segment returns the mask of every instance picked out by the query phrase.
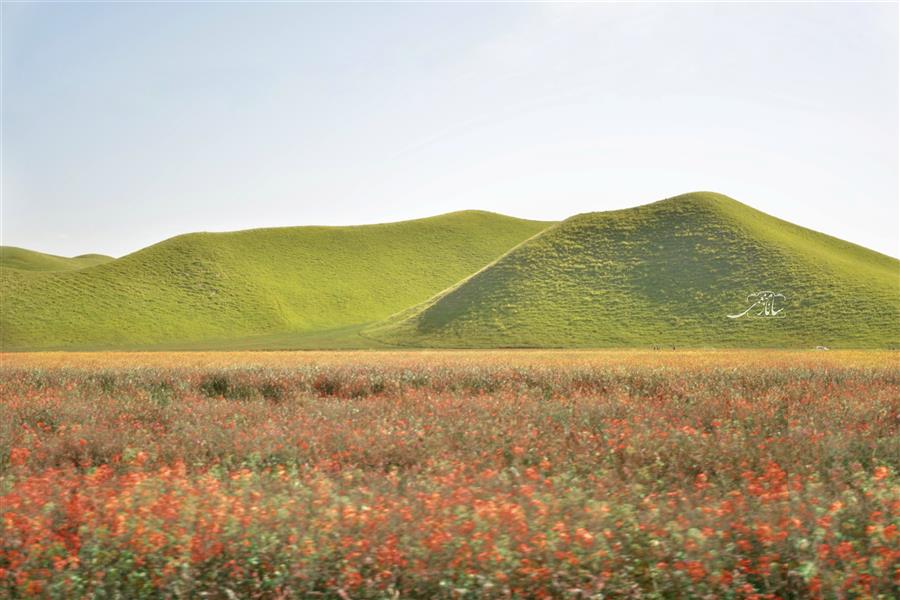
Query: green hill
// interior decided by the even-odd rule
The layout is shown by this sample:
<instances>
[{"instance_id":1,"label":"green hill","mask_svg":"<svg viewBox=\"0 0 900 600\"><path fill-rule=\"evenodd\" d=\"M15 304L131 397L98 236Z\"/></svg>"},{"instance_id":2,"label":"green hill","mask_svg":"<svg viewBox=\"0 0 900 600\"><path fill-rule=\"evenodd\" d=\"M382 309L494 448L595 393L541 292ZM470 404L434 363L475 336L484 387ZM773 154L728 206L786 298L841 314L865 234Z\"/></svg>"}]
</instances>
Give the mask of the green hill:
<instances>
[{"instance_id":1,"label":"green hill","mask_svg":"<svg viewBox=\"0 0 900 600\"><path fill-rule=\"evenodd\" d=\"M435 347L508 347L702 346L807 347L821 345L840 347L879 347L900 345L900 260L779 220L719 194L693 193L631 209L578 215L556 225L515 248L475 274L424 303L365 329L363 335L385 343ZM747 295L764 289L784 295L775 299L776 317L753 318L762 308L732 319L753 303Z\"/></svg>"},{"instance_id":2,"label":"green hill","mask_svg":"<svg viewBox=\"0 0 900 600\"><path fill-rule=\"evenodd\" d=\"M108 256L97 254L87 254L69 258L29 250L12 246L0 246L0 270L10 268L32 271L64 271L80 269L105 263L115 259Z\"/></svg>"},{"instance_id":3,"label":"green hill","mask_svg":"<svg viewBox=\"0 0 900 600\"><path fill-rule=\"evenodd\" d=\"M4 350L65 348L266 347L337 346L344 344L373 344L354 335L359 326L421 302L477 270L517 244L547 227L549 223L517 219L481 211L466 211L430 218L397 223L349 227L301 227L264 229L227 233L194 233L173 238L124 257L87 268L60 272L5 268L0 271L0 344ZM38 253L27 253L25 264L44 264L32 257Z\"/></svg>"},{"instance_id":4,"label":"green hill","mask_svg":"<svg viewBox=\"0 0 900 600\"><path fill-rule=\"evenodd\" d=\"M318 348L401 346L444 347L606 347L623 346L880 347L900 345L900 260L776 219L716 193L694 193L627 210L578 215L560 223L527 221L486 212L468 211L406 222L352 227L297 227L180 235L117 260L92 254L69 259L11 247L0 247L0 344L3 350L179 348L191 349ZM776 317L756 317L760 305L734 319L755 301L747 295L764 290L775 292Z\"/></svg>"}]
</instances>

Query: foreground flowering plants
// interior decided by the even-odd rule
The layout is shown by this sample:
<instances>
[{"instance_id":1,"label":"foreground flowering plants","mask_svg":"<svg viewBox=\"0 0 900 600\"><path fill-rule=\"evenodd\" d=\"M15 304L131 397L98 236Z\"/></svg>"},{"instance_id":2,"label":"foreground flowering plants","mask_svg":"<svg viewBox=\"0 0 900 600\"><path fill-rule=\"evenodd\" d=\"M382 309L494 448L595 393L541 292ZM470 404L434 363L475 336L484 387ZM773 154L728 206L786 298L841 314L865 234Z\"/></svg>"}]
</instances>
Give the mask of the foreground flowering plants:
<instances>
[{"instance_id":1,"label":"foreground flowering plants","mask_svg":"<svg viewBox=\"0 0 900 600\"><path fill-rule=\"evenodd\" d=\"M900 374L896 353L837 355L739 353L575 355L508 353L307 355L303 357L222 355L214 365L196 366L189 355L159 355L142 366L110 356L109 367L50 358L4 355L0 376L0 597L188 598L492 598L517 597L610 598L894 598L900 595Z\"/></svg>"}]
</instances>

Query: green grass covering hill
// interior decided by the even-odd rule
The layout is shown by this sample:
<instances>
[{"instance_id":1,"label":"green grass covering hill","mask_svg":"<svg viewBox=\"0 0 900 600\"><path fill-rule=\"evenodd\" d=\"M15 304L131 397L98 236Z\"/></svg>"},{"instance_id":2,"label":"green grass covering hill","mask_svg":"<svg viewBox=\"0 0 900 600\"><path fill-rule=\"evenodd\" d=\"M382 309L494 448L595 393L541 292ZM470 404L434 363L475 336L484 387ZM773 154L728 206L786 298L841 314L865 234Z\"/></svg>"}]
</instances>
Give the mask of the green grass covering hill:
<instances>
[{"instance_id":1,"label":"green grass covering hill","mask_svg":"<svg viewBox=\"0 0 900 600\"><path fill-rule=\"evenodd\" d=\"M32 271L64 271L80 269L105 263L114 260L112 257L98 254L87 254L69 258L29 250L12 246L0 246L0 270L10 268Z\"/></svg>"},{"instance_id":2,"label":"green grass covering hill","mask_svg":"<svg viewBox=\"0 0 900 600\"><path fill-rule=\"evenodd\" d=\"M550 223L522 220L481 211L464 211L421 220L352 227L303 227L264 229L227 233L196 233L178 236L111 262L74 271L52 272L3 268L0 274L0 344L4 350L42 349L171 348L281 347L374 345L354 333L362 325L423 301L489 263L510 248L547 227Z\"/></svg>"},{"instance_id":3,"label":"green grass covering hill","mask_svg":"<svg viewBox=\"0 0 900 600\"><path fill-rule=\"evenodd\" d=\"M779 220L719 194L693 193L631 209L578 215L556 225L514 249L484 269L419 306L406 310L364 330L362 334L385 343L437 347L507 347L694 346L807 347L821 345L840 347L880 347L900 345L900 260ZM765 289L784 294L783 311L775 318L728 318L748 308L747 294Z\"/></svg>"}]
</instances>

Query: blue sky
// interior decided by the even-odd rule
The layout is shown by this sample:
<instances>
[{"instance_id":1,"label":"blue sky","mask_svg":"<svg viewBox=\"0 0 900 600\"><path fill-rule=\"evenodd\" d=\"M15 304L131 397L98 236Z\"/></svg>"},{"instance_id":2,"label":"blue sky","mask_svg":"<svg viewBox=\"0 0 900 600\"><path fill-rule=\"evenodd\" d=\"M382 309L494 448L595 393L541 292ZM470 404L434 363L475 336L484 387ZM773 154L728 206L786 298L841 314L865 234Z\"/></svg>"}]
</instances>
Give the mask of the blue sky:
<instances>
[{"instance_id":1,"label":"blue sky","mask_svg":"<svg viewBox=\"0 0 900 600\"><path fill-rule=\"evenodd\" d=\"M560 219L577 213L628 207L695 190L716 190L777 216L898 257L898 6L894 4L680 4L676 5L444 4L2 4L2 242L66 256L95 251L119 256L179 233L304 224L352 224L398 220L474 208L539 219Z\"/></svg>"}]
</instances>

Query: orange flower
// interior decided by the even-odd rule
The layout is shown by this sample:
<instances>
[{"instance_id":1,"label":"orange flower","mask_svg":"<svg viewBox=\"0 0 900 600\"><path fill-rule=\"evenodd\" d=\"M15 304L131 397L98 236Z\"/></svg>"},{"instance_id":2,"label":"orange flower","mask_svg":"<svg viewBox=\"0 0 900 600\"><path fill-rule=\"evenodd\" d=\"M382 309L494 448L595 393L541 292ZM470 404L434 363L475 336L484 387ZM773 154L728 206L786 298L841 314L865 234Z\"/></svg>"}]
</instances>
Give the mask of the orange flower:
<instances>
[{"instance_id":1,"label":"orange flower","mask_svg":"<svg viewBox=\"0 0 900 600\"><path fill-rule=\"evenodd\" d=\"M346 575L345 580L347 587L354 588L359 587L364 581L362 576L358 572L354 571Z\"/></svg>"},{"instance_id":2,"label":"orange flower","mask_svg":"<svg viewBox=\"0 0 900 600\"><path fill-rule=\"evenodd\" d=\"M688 575L695 581L699 581L703 579L706 575L706 571L703 565L698 561L691 561L686 564Z\"/></svg>"},{"instance_id":3,"label":"orange flower","mask_svg":"<svg viewBox=\"0 0 900 600\"><path fill-rule=\"evenodd\" d=\"M586 548L590 547L594 544L595 538L590 532L583 528L578 528L575 532L575 537L579 544Z\"/></svg>"},{"instance_id":4,"label":"orange flower","mask_svg":"<svg viewBox=\"0 0 900 600\"><path fill-rule=\"evenodd\" d=\"M10 452L10 463L15 466L20 466L24 464L27 460L31 452L27 448L21 447L13 447Z\"/></svg>"}]
</instances>

